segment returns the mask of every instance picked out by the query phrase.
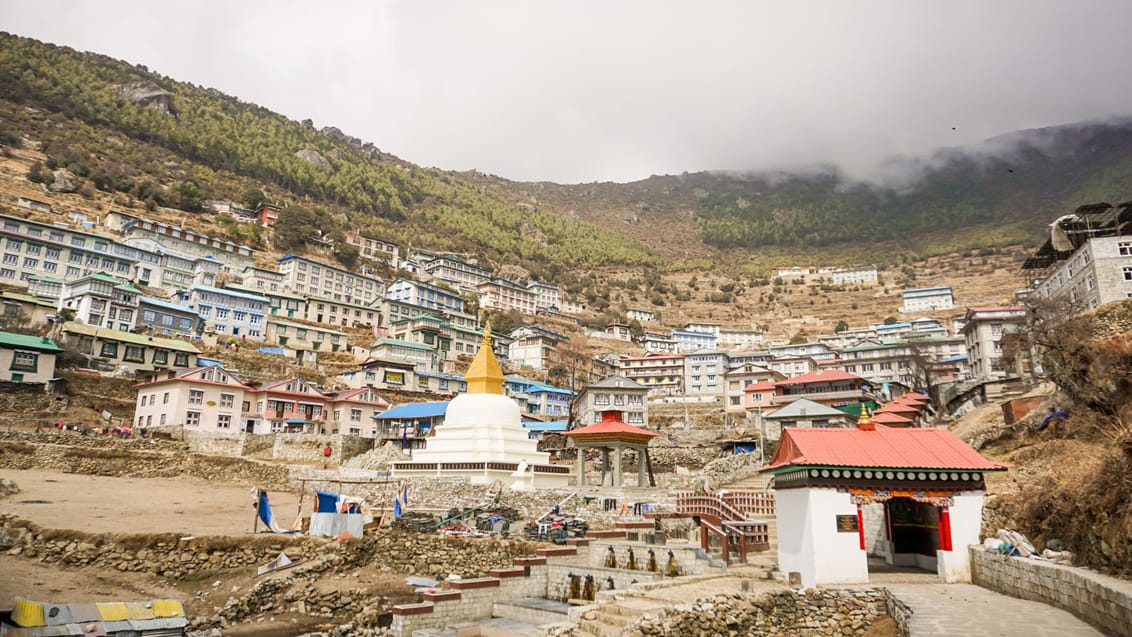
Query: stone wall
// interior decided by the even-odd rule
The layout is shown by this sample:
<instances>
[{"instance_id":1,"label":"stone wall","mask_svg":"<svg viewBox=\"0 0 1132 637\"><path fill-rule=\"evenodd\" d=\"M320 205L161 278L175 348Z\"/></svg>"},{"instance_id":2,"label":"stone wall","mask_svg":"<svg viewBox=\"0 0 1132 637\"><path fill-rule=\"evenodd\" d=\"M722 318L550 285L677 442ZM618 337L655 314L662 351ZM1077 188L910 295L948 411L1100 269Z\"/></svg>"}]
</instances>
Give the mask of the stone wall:
<instances>
[{"instance_id":1,"label":"stone wall","mask_svg":"<svg viewBox=\"0 0 1132 637\"><path fill-rule=\"evenodd\" d=\"M272 458L286 462L317 463L327 462L337 465L353 457L366 452L373 448L373 439L340 434L288 434L276 436L272 447ZM323 456L323 450L328 444L331 449L331 455L327 458Z\"/></svg>"},{"instance_id":2,"label":"stone wall","mask_svg":"<svg viewBox=\"0 0 1132 637\"><path fill-rule=\"evenodd\" d=\"M911 637L910 625L911 621L912 611L905 603L897 598L888 588L884 589L885 603L887 614L893 619L896 624L898 637Z\"/></svg>"},{"instance_id":3,"label":"stone wall","mask_svg":"<svg viewBox=\"0 0 1132 637\"><path fill-rule=\"evenodd\" d=\"M239 433L227 434L213 434L185 430L184 438L191 452L215 455L241 456L241 441Z\"/></svg>"},{"instance_id":4,"label":"stone wall","mask_svg":"<svg viewBox=\"0 0 1132 637\"><path fill-rule=\"evenodd\" d=\"M887 615L884 589L850 590L803 590L777 591L758 596L736 594L718 595L690 603L677 605L660 617L644 617L623 633L627 637L642 637L652 635L733 635L739 634L756 636L788 634L792 637L846 637L863 635L873 622Z\"/></svg>"},{"instance_id":5,"label":"stone wall","mask_svg":"<svg viewBox=\"0 0 1132 637\"><path fill-rule=\"evenodd\" d=\"M1082 569L1027 558L1007 557L979 546L969 547L973 583L1004 594L1048 604L1068 611L1108 633L1125 637L1132 637L1132 583Z\"/></svg>"}]
</instances>

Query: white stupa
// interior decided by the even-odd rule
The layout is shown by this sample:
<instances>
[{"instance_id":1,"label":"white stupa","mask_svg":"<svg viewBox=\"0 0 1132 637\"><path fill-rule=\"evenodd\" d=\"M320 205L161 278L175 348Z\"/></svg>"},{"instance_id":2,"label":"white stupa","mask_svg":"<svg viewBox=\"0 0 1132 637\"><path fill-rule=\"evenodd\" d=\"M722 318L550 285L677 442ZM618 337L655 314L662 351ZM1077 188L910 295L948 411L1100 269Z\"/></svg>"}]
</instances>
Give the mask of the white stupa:
<instances>
[{"instance_id":1,"label":"white stupa","mask_svg":"<svg viewBox=\"0 0 1132 637\"><path fill-rule=\"evenodd\" d=\"M426 441L426 448L414 451L412 461L393 463L393 478L423 476L447 477L466 476L474 483L492 483L499 479L511 488L522 489L566 487L570 479L569 467L549 464L549 453L537 451L537 441L530 439L522 425L519 404L503 394L504 376L492 350L489 324L484 331L484 342L465 375L467 392L456 397L448 405L444 421Z\"/></svg>"}]
</instances>

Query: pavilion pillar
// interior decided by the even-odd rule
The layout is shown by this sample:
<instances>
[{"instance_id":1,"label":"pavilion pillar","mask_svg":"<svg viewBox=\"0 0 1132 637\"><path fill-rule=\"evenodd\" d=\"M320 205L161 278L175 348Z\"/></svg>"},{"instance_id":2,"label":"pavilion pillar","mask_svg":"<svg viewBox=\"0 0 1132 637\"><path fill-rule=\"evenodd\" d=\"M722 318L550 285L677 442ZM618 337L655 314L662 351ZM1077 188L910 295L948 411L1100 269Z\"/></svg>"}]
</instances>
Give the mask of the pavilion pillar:
<instances>
[{"instance_id":1,"label":"pavilion pillar","mask_svg":"<svg viewBox=\"0 0 1132 637\"><path fill-rule=\"evenodd\" d=\"M638 448L638 486L643 487L650 486L647 482L647 446L642 446Z\"/></svg>"},{"instance_id":2,"label":"pavilion pillar","mask_svg":"<svg viewBox=\"0 0 1132 637\"><path fill-rule=\"evenodd\" d=\"M608 446L604 446L601 448L602 456L601 464L602 462L601 485L606 487L607 474L609 470L610 464L609 452L610 450Z\"/></svg>"},{"instance_id":3,"label":"pavilion pillar","mask_svg":"<svg viewBox=\"0 0 1132 637\"><path fill-rule=\"evenodd\" d=\"M579 446L577 448L576 466L577 480L577 487L585 486L585 454L586 448Z\"/></svg>"},{"instance_id":4,"label":"pavilion pillar","mask_svg":"<svg viewBox=\"0 0 1132 637\"><path fill-rule=\"evenodd\" d=\"M622 486L622 445L618 445L614 447L613 466L612 484L614 487L618 487Z\"/></svg>"}]
</instances>

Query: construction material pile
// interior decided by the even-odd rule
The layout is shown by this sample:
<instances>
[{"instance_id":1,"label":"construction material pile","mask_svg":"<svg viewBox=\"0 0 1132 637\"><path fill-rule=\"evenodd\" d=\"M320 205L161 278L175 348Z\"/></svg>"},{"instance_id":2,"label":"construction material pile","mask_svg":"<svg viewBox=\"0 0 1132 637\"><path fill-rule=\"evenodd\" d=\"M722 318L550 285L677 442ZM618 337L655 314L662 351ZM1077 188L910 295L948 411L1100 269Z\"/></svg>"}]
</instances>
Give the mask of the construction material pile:
<instances>
[{"instance_id":1,"label":"construction material pile","mask_svg":"<svg viewBox=\"0 0 1132 637\"><path fill-rule=\"evenodd\" d=\"M537 521L530 522L523 529L525 539L532 541L547 541L563 545L567 539L578 538L584 538L590 526L584 519L566 515L550 514Z\"/></svg>"},{"instance_id":2,"label":"construction material pile","mask_svg":"<svg viewBox=\"0 0 1132 637\"><path fill-rule=\"evenodd\" d=\"M392 529L411 531L421 533L434 533L441 518L427 513L405 512L396 519L390 525Z\"/></svg>"}]
</instances>

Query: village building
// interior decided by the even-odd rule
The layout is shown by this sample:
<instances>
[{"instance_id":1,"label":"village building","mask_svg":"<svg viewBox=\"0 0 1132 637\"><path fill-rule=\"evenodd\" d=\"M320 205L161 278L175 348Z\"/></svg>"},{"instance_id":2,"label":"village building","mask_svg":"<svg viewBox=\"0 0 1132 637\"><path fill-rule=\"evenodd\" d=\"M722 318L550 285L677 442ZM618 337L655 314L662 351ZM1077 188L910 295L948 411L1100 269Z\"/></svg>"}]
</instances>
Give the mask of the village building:
<instances>
[{"instance_id":1,"label":"village building","mask_svg":"<svg viewBox=\"0 0 1132 637\"><path fill-rule=\"evenodd\" d=\"M154 380L138 384L134 415L136 428L148 428L164 426L181 426L188 430L210 433L224 433L236 431L253 431L241 425L241 414L250 410L245 403L245 394L250 388L242 383L235 372L219 367L207 366L160 373Z\"/></svg>"},{"instance_id":2,"label":"village building","mask_svg":"<svg viewBox=\"0 0 1132 637\"><path fill-rule=\"evenodd\" d=\"M308 297L281 291L250 286L245 284L241 285L225 283L222 288L257 296L265 297L268 301L268 312L270 316L276 316L282 318L295 318L306 319L308 310Z\"/></svg>"},{"instance_id":3,"label":"village building","mask_svg":"<svg viewBox=\"0 0 1132 637\"><path fill-rule=\"evenodd\" d=\"M458 292L435 285L409 279L398 279L388 288L386 295L389 299L422 307L428 310L439 310L449 312L464 312L464 300Z\"/></svg>"},{"instance_id":4,"label":"village building","mask_svg":"<svg viewBox=\"0 0 1132 637\"><path fill-rule=\"evenodd\" d=\"M632 340L632 333L628 324L615 321L608 323L605 329L605 334L606 334L617 340L628 342Z\"/></svg>"},{"instance_id":5,"label":"village building","mask_svg":"<svg viewBox=\"0 0 1132 637\"><path fill-rule=\"evenodd\" d=\"M56 320L57 304L42 298L9 290L0 290L0 302L3 306L2 315L4 321L26 327L35 328L41 328Z\"/></svg>"},{"instance_id":6,"label":"village building","mask_svg":"<svg viewBox=\"0 0 1132 637\"><path fill-rule=\"evenodd\" d=\"M63 350L50 339L46 337L0 332L0 380L24 384L42 384L46 386L55 379L55 368L56 358Z\"/></svg>"},{"instance_id":7,"label":"village building","mask_svg":"<svg viewBox=\"0 0 1132 637\"><path fill-rule=\"evenodd\" d=\"M415 363L402 360L387 360L375 358L369 358L356 369L349 370L339 373L336 377L337 382L349 388L372 387L380 390L391 389L400 391L411 390L417 386L416 379Z\"/></svg>"},{"instance_id":8,"label":"village building","mask_svg":"<svg viewBox=\"0 0 1132 637\"><path fill-rule=\"evenodd\" d=\"M265 227L274 227L278 221L279 215L281 211L280 207L272 204L262 203L256 212L256 219Z\"/></svg>"},{"instance_id":9,"label":"village building","mask_svg":"<svg viewBox=\"0 0 1132 637\"><path fill-rule=\"evenodd\" d=\"M683 330L672 330L671 337L676 343L678 351L685 352L701 350L713 350L717 347L718 339L718 333L714 332L696 331L685 329Z\"/></svg>"},{"instance_id":10,"label":"village building","mask_svg":"<svg viewBox=\"0 0 1132 637\"><path fill-rule=\"evenodd\" d=\"M496 278L479 284L475 287L479 296L480 308L507 311L515 310L525 314L536 314L537 310L536 297L535 293L522 286L503 279Z\"/></svg>"},{"instance_id":11,"label":"village building","mask_svg":"<svg viewBox=\"0 0 1132 637\"><path fill-rule=\"evenodd\" d=\"M531 292L535 295L535 305L538 310L547 310L558 306L560 299L560 290L559 286L545 282L541 282L533 279L527 282L527 290Z\"/></svg>"},{"instance_id":12,"label":"village building","mask_svg":"<svg viewBox=\"0 0 1132 637\"><path fill-rule=\"evenodd\" d=\"M191 257L160 250L155 251L131 247L139 260L135 267L137 283L144 286L162 290L169 293L195 285L213 286L224 263L210 255Z\"/></svg>"},{"instance_id":13,"label":"village building","mask_svg":"<svg viewBox=\"0 0 1132 637\"><path fill-rule=\"evenodd\" d=\"M528 379L515 375L507 375L504 381L504 394L520 403L524 417L531 417L555 420L568 418L573 392L546 383Z\"/></svg>"},{"instance_id":14,"label":"village building","mask_svg":"<svg viewBox=\"0 0 1132 637\"><path fill-rule=\"evenodd\" d=\"M137 261L137 251L123 246L116 246L111 239L99 235L72 229L65 224L49 224L7 215L0 215L0 235L3 251L0 257L0 284L27 287L29 276L48 277L61 279L72 279L100 270L119 277L128 278L134 275L134 266Z\"/></svg>"},{"instance_id":15,"label":"village building","mask_svg":"<svg viewBox=\"0 0 1132 637\"><path fill-rule=\"evenodd\" d=\"M329 414L330 434L343 434L376 439L378 430L378 417L389 408L389 403L376 393L374 389L366 387L335 392L326 395L326 410Z\"/></svg>"},{"instance_id":16,"label":"village building","mask_svg":"<svg viewBox=\"0 0 1132 637\"><path fill-rule=\"evenodd\" d=\"M521 413L517 403L503 394L504 376L492 350L489 325L484 331L484 343L465 375L469 392L457 396L448 403L444 420L427 439L425 448L414 451L412 461L391 463L394 480L414 476L465 477L475 484L492 484L498 481L513 489L561 488L569 484L570 472L568 468L550 464L549 453L537 451L537 441L531 440L521 423Z\"/></svg>"},{"instance_id":17,"label":"village building","mask_svg":"<svg viewBox=\"0 0 1132 637\"><path fill-rule=\"evenodd\" d=\"M304 257L288 254L278 259L279 273L283 275L283 290L299 294L366 306L371 305L385 294L386 286L385 282L378 278L360 274L340 267L330 265Z\"/></svg>"},{"instance_id":18,"label":"village building","mask_svg":"<svg viewBox=\"0 0 1132 637\"><path fill-rule=\"evenodd\" d=\"M777 528L791 531L779 534L778 567L803 587L869 582L869 557L877 558L889 565L919 568L936 572L943 582L968 582L972 580L967 547L979 543L985 490L985 473L1005 470L1008 466L986 459L945 428L891 428L875 424L863 413L856 427L817 429L785 428L774 456L762 472L774 474Z\"/></svg>"},{"instance_id":19,"label":"village building","mask_svg":"<svg viewBox=\"0 0 1132 637\"><path fill-rule=\"evenodd\" d=\"M63 340L67 346L86 358L89 367L99 366L107 370L141 372L172 368L186 368L196 366L199 349L187 341L122 331L75 322L67 322L62 325Z\"/></svg>"},{"instance_id":20,"label":"village building","mask_svg":"<svg viewBox=\"0 0 1132 637\"><path fill-rule=\"evenodd\" d=\"M144 296L138 298L138 317L136 329L140 332L145 331L154 334L178 338L195 339L200 338L204 328L204 323L194 309L187 306L160 299Z\"/></svg>"},{"instance_id":21,"label":"village building","mask_svg":"<svg viewBox=\"0 0 1132 637\"><path fill-rule=\"evenodd\" d=\"M267 311L269 304L268 298L260 295L237 291L229 288L215 288L207 286L195 286L177 293L175 300L193 309L205 322L206 329L220 337L231 337L243 339L263 340Z\"/></svg>"},{"instance_id":22,"label":"village building","mask_svg":"<svg viewBox=\"0 0 1132 637\"><path fill-rule=\"evenodd\" d=\"M254 290L261 293L282 291L286 278L282 273L277 270L270 270L253 266L245 267L241 272L241 284L246 288Z\"/></svg>"},{"instance_id":23,"label":"village building","mask_svg":"<svg viewBox=\"0 0 1132 637\"><path fill-rule=\"evenodd\" d=\"M724 402L726 412L733 415L742 415L747 412L746 399L746 390L749 385L776 381L785 379L785 376L778 372L758 365L748 363L740 365L733 366L723 374L724 384Z\"/></svg>"},{"instance_id":24,"label":"village building","mask_svg":"<svg viewBox=\"0 0 1132 637\"><path fill-rule=\"evenodd\" d=\"M45 202L20 196L17 200L17 206L23 208L34 210L38 212L51 213L52 209L51 205Z\"/></svg>"},{"instance_id":25,"label":"village building","mask_svg":"<svg viewBox=\"0 0 1132 637\"><path fill-rule=\"evenodd\" d=\"M575 422L583 425L601 421L601 412L611 409L621 411L621 417L626 423L645 428L649 425L647 402L649 387L623 376L611 376L590 384L580 391L575 401Z\"/></svg>"},{"instance_id":26,"label":"village building","mask_svg":"<svg viewBox=\"0 0 1132 637\"><path fill-rule=\"evenodd\" d=\"M211 257L222 263L221 270L226 273L239 272L245 267L254 265L254 250L247 246L197 233L187 229L129 215L116 211L112 211L106 214L106 226L112 228L120 228L124 244L152 252L172 253L192 257Z\"/></svg>"},{"instance_id":27,"label":"village building","mask_svg":"<svg viewBox=\"0 0 1132 637\"><path fill-rule=\"evenodd\" d=\"M830 407L855 406L868 401L875 401L876 397L867 381L859 376L838 370L831 369L813 372L775 382L775 392L771 399L772 404L779 408L800 399L807 399Z\"/></svg>"},{"instance_id":28,"label":"village building","mask_svg":"<svg viewBox=\"0 0 1132 637\"><path fill-rule=\"evenodd\" d=\"M788 378L799 376L816 371L819 367L818 363L812 356L792 355L781 355L779 356L766 356L759 358L759 364ZM742 357L732 357L733 364L738 360L746 360Z\"/></svg>"},{"instance_id":29,"label":"village building","mask_svg":"<svg viewBox=\"0 0 1132 637\"><path fill-rule=\"evenodd\" d=\"M650 331L646 330L645 334L642 338L640 343L647 352L672 353L676 353L678 348L676 342L669 334Z\"/></svg>"},{"instance_id":30,"label":"village building","mask_svg":"<svg viewBox=\"0 0 1132 637\"><path fill-rule=\"evenodd\" d=\"M718 334L717 345L721 349L736 350L752 349L762 345L764 341L764 335L761 331L746 329L721 327Z\"/></svg>"},{"instance_id":31,"label":"village building","mask_svg":"<svg viewBox=\"0 0 1132 637\"><path fill-rule=\"evenodd\" d=\"M722 399L726 388L724 374L730 369L730 360L727 352L721 351L700 350L684 355L684 375L683 384L685 396L704 396Z\"/></svg>"},{"instance_id":32,"label":"village building","mask_svg":"<svg viewBox=\"0 0 1132 637\"><path fill-rule=\"evenodd\" d=\"M378 424L377 445L389 443L409 455L414 451L425 447L425 440L435 429L443 424L449 401L409 403L392 407L377 417Z\"/></svg>"},{"instance_id":33,"label":"village building","mask_svg":"<svg viewBox=\"0 0 1132 637\"><path fill-rule=\"evenodd\" d=\"M392 326L399 321L424 314L431 314L457 327L478 330L478 320L476 316L462 311L431 308L412 303L386 298L374 305L379 309L381 326L386 327ZM471 353L478 351L478 338L477 344Z\"/></svg>"},{"instance_id":34,"label":"village building","mask_svg":"<svg viewBox=\"0 0 1132 637\"><path fill-rule=\"evenodd\" d=\"M441 255L424 264L424 270L435 279L446 282L457 288L472 290L481 284L491 280L491 272L474 264L449 255Z\"/></svg>"},{"instance_id":35,"label":"village building","mask_svg":"<svg viewBox=\"0 0 1132 637\"><path fill-rule=\"evenodd\" d=\"M289 322L269 317L266 322L265 339L267 343L279 345L293 351L296 358L309 362L316 362L318 352L336 352L348 350L347 334L323 327Z\"/></svg>"},{"instance_id":36,"label":"village building","mask_svg":"<svg viewBox=\"0 0 1132 637\"><path fill-rule=\"evenodd\" d=\"M326 433L326 398L315 385L301 378L248 383L249 388L245 394L248 407L243 416L246 431L250 433Z\"/></svg>"},{"instance_id":37,"label":"village building","mask_svg":"<svg viewBox=\"0 0 1132 637\"><path fill-rule=\"evenodd\" d=\"M860 266L852 268L836 268L829 272L820 272L821 275L827 276L834 285L876 285L878 282L878 272L876 266Z\"/></svg>"},{"instance_id":38,"label":"village building","mask_svg":"<svg viewBox=\"0 0 1132 637\"><path fill-rule=\"evenodd\" d=\"M434 372L440 372L440 356L435 346L407 341L386 337L381 337L370 347L369 358L384 360L400 361L411 363L417 371Z\"/></svg>"},{"instance_id":39,"label":"village building","mask_svg":"<svg viewBox=\"0 0 1132 637\"><path fill-rule=\"evenodd\" d=\"M346 243L358 247L359 255L363 258L387 263L395 269L399 267L400 257L400 248L398 244L366 236L352 230L344 232Z\"/></svg>"},{"instance_id":40,"label":"village building","mask_svg":"<svg viewBox=\"0 0 1132 637\"><path fill-rule=\"evenodd\" d=\"M450 396L467 391L467 383L460 374L421 371L417 370L415 374L416 382L414 386L414 390L430 394L446 395Z\"/></svg>"},{"instance_id":41,"label":"village building","mask_svg":"<svg viewBox=\"0 0 1132 637\"><path fill-rule=\"evenodd\" d=\"M656 321L656 314L651 310L636 308L631 308L626 310L625 314L625 318L630 321L636 320L643 323Z\"/></svg>"},{"instance_id":42,"label":"village building","mask_svg":"<svg viewBox=\"0 0 1132 637\"><path fill-rule=\"evenodd\" d=\"M790 403L772 412L763 415L765 426L762 431L768 440L779 440L784 430L791 427L804 428L817 428L844 427L853 424L853 418L843 411L803 398Z\"/></svg>"},{"instance_id":43,"label":"village building","mask_svg":"<svg viewBox=\"0 0 1132 637\"><path fill-rule=\"evenodd\" d=\"M1066 305L1070 314L1077 314L1132 296L1132 235L1127 234L1128 225L1132 218L1132 201L1116 205L1096 204L1079 207L1074 213L1061 216L1050 225L1050 236L1023 264L1022 271L1036 279L1028 295L1042 300L1056 300Z\"/></svg>"},{"instance_id":44,"label":"village building","mask_svg":"<svg viewBox=\"0 0 1132 637\"><path fill-rule=\"evenodd\" d=\"M902 291L903 304L899 310L903 313L926 312L952 309L954 306L954 300L952 288L948 286L937 286L928 288L906 289Z\"/></svg>"},{"instance_id":45,"label":"village building","mask_svg":"<svg viewBox=\"0 0 1132 637\"><path fill-rule=\"evenodd\" d=\"M374 307L348 301L310 295L305 298L306 320L329 325L335 325L347 327L376 327L380 321L380 312Z\"/></svg>"},{"instance_id":46,"label":"village building","mask_svg":"<svg viewBox=\"0 0 1132 637\"><path fill-rule=\"evenodd\" d=\"M993 378L1005 378L1019 374L1015 362L1007 360L1004 356L1002 339L1005 335L1016 331L1026 323L1028 313L1025 307L1013 305L1005 306L979 306L967 308L962 333L964 337L972 378L978 380Z\"/></svg>"},{"instance_id":47,"label":"village building","mask_svg":"<svg viewBox=\"0 0 1132 637\"><path fill-rule=\"evenodd\" d=\"M98 272L64 282L59 302L59 309L69 309L73 311L75 320L90 325L125 331L133 331L137 323L139 304L141 293L132 283L124 282L103 272Z\"/></svg>"},{"instance_id":48,"label":"village building","mask_svg":"<svg viewBox=\"0 0 1132 637\"><path fill-rule=\"evenodd\" d=\"M513 340L508 344L507 358L514 366L529 368L544 374L548 372L550 368L560 360L557 350L559 345L568 341L569 337L561 333L535 325L518 327L511 332L510 336Z\"/></svg>"},{"instance_id":49,"label":"village building","mask_svg":"<svg viewBox=\"0 0 1132 637\"><path fill-rule=\"evenodd\" d=\"M624 356L618 361L617 370L619 374L648 388L648 397L658 397L683 394L684 367L683 356L675 354L649 353L642 356Z\"/></svg>"},{"instance_id":50,"label":"village building","mask_svg":"<svg viewBox=\"0 0 1132 637\"><path fill-rule=\"evenodd\" d=\"M747 422L756 423L761 427L764 422L764 416L780 407L773 402L776 386L774 381L764 381L748 384L744 389L744 399L743 403Z\"/></svg>"}]
</instances>

